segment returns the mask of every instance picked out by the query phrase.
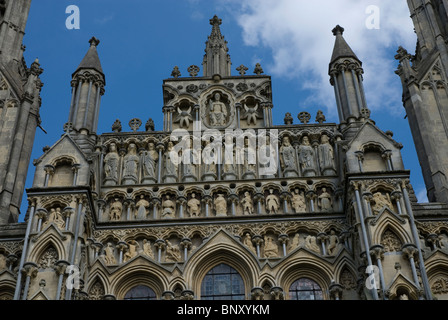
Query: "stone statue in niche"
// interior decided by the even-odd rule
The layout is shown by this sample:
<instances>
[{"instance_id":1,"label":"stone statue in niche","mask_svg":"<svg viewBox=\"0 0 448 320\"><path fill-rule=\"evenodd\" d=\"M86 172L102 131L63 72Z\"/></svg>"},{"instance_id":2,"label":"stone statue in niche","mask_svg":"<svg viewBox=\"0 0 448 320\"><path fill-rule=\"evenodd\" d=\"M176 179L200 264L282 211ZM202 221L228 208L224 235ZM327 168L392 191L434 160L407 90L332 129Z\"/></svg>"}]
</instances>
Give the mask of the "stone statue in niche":
<instances>
[{"instance_id":1,"label":"stone statue in niche","mask_svg":"<svg viewBox=\"0 0 448 320\"><path fill-rule=\"evenodd\" d=\"M302 144L299 148L298 152L299 154L299 161L303 176L307 177L316 176L315 157L315 153L310 143L309 139L306 135L302 140Z\"/></svg>"},{"instance_id":2,"label":"stone statue in niche","mask_svg":"<svg viewBox=\"0 0 448 320\"><path fill-rule=\"evenodd\" d=\"M178 159L178 155L174 150L174 146L173 142L170 141L167 146L167 150L165 151L164 158L164 182L167 183L173 183L177 182L177 170L179 161Z\"/></svg>"},{"instance_id":3,"label":"stone statue in niche","mask_svg":"<svg viewBox=\"0 0 448 320\"><path fill-rule=\"evenodd\" d=\"M291 251L301 246L303 246L302 239L301 241L300 234L298 233L296 233L293 238L290 244L289 250Z\"/></svg>"},{"instance_id":4,"label":"stone statue in niche","mask_svg":"<svg viewBox=\"0 0 448 320\"><path fill-rule=\"evenodd\" d=\"M181 261L181 253L178 245L174 245L168 240L166 240L166 254L165 261L168 262L177 262Z\"/></svg>"},{"instance_id":5,"label":"stone statue in niche","mask_svg":"<svg viewBox=\"0 0 448 320\"><path fill-rule=\"evenodd\" d=\"M191 199L187 202L188 212L191 218L192 217L198 217L200 214L201 206L201 202L196 198L196 194L194 193L191 194Z\"/></svg>"},{"instance_id":6,"label":"stone statue in niche","mask_svg":"<svg viewBox=\"0 0 448 320\"><path fill-rule=\"evenodd\" d=\"M248 249L256 255L256 250L253 244L252 239L249 233L246 233L244 237L244 238L243 242L246 247L248 247Z\"/></svg>"},{"instance_id":7,"label":"stone statue in niche","mask_svg":"<svg viewBox=\"0 0 448 320\"><path fill-rule=\"evenodd\" d=\"M241 199L241 204L243 208L243 214L246 215L252 215L254 211L253 202L253 200L249 192L247 190L245 193L244 191L244 196L242 200Z\"/></svg>"},{"instance_id":8,"label":"stone statue in niche","mask_svg":"<svg viewBox=\"0 0 448 320\"><path fill-rule=\"evenodd\" d=\"M151 141L148 145L148 151L144 151L143 154L143 178L142 183L153 183L157 182L157 164L159 156L155 148L155 144Z\"/></svg>"},{"instance_id":9,"label":"stone statue in niche","mask_svg":"<svg viewBox=\"0 0 448 320\"><path fill-rule=\"evenodd\" d=\"M274 178L277 171L277 153L271 144L270 136L266 136L266 144L261 146L259 150L259 173L262 178Z\"/></svg>"},{"instance_id":10,"label":"stone statue in niche","mask_svg":"<svg viewBox=\"0 0 448 320\"><path fill-rule=\"evenodd\" d=\"M277 214L279 209L279 203L278 196L273 193L274 191L274 189L270 189L269 191L269 195L266 198L266 210L268 214Z\"/></svg>"},{"instance_id":11,"label":"stone statue in niche","mask_svg":"<svg viewBox=\"0 0 448 320\"><path fill-rule=\"evenodd\" d=\"M278 246L273 240L271 237L266 237L264 249L264 254L266 258L277 258L278 256Z\"/></svg>"},{"instance_id":12,"label":"stone statue in niche","mask_svg":"<svg viewBox=\"0 0 448 320\"><path fill-rule=\"evenodd\" d=\"M221 101L221 94L219 93L215 93L214 96L214 100L210 99L209 102L209 122L211 126L216 127L221 127L226 125L227 123L227 118L228 114L226 105Z\"/></svg>"},{"instance_id":13,"label":"stone statue in niche","mask_svg":"<svg viewBox=\"0 0 448 320\"><path fill-rule=\"evenodd\" d=\"M131 143L129 146L128 150L128 154L124 157L123 162L124 162L123 175L123 185L136 184L138 181L138 170L139 158L137 154L137 147L135 144Z\"/></svg>"},{"instance_id":14,"label":"stone statue in niche","mask_svg":"<svg viewBox=\"0 0 448 320\"><path fill-rule=\"evenodd\" d=\"M305 247L310 250L317 253L320 253L320 249L317 243L317 240L315 236L309 235L305 238Z\"/></svg>"},{"instance_id":15,"label":"stone statue in niche","mask_svg":"<svg viewBox=\"0 0 448 320\"><path fill-rule=\"evenodd\" d=\"M115 249L112 243L108 242L104 250L104 259L107 265L113 265L117 263L115 257Z\"/></svg>"},{"instance_id":16,"label":"stone statue in niche","mask_svg":"<svg viewBox=\"0 0 448 320\"><path fill-rule=\"evenodd\" d=\"M330 232L329 239L328 237L329 241L327 248L327 251L328 255L335 255L337 252L340 246L339 238L336 234L335 230L331 230Z\"/></svg>"},{"instance_id":17,"label":"stone statue in niche","mask_svg":"<svg viewBox=\"0 0 448 320\"><path fill-rule=\"evenodd\" d=\"M390 195L388 194L387 193L387 197L380 192L373 193L373 197L372 202L373 200L372 210L374 214L378 214L385 208L393 209L393 206L388 196Z\"/></svg>"},{"instance_id":18,"label":"stone statue in niche","mask_svg":"<svg viewBox=\"0 0 448 320\"><path fill-rule=\"evenodd\" d=\"M116 199L115 197L114 202L111 203L110 208L110 220L113 221L118 221L121 219L122 209L123 211L123 206L121 202L117 197Z\"/></svg>"},{"instance_id":19,"label":"stone statue in niche","mask_svg":"<svg viewBox=\"0 0 448 320\"><path fill-rule=\"evenodd\" d=\"M196 161L197 157L196 150L193 149L191 139L186 139L186 147L183 154L182 155L182 163L183 181L186 182L193 182L197 181L197 170Z\"/></svg>"},{"instance_id":20,"label":"stone statue in niche","mask_svg":"<svg viewBox=\"0 0 448 320\"><path fill-rule=\"evenodd\" d=\"M255 173L256 171L256 150L252 147L250 146L248 138L244 138L244 148L242 152L243 160L243 178L246 179L255 179L256 177Z\"/></svg>"},{"instance_id":21,"label":"stone statue in niche","mask_svg":"<svg viewBox=\"0 0 448 320\"><path fill-rule=\"evenodd\" d=\"M127 241L128 249L124 255L124 262L126 262L138 255L138 250L140 246L138 242L134 240Z\"/></svg>"},{"instance_id":22,"label":"stone statue in niche","mask_svg":"<svg viewBox=\"0 0 448 320\"><path fill-rule=\"evenodd\" d=\"M147 211L150 205L149 201L147 201L144 197L144 195L141 195L139 200L136 204L137 211L136 214L136 219L141 220L146 219L148 211Z\"/></svg>"},{"instance_id":23,"label":"stone statue in niche","mask_svg":"<svg viewBox=\"0 0 448 320\"><path fill-rule=\"evenodd\" d=\"M297 213L302 213L306 212L306 205L305 196L303 195L297 187L294 191L294 192L291 199L292 206L296 214Z\"/></svg>"},{"instance_id":24,"label":"stone statue in niche","mask_svg":"<svg viewBox=\"0 0 448 320\"><path fill-rule=\"evenodd\" d=\"M118 182L118 176L119 156L117 151L117 147L115 143L111 143L109 147L109 153L105 156L104 161L104 170L105 176L104 185L107 186L113 186L117 184Z\"/></svg>"},{"instance_id":25,"label":"stone statue in niche","mask_svg":"<svg viewBox=\"0 0 448 320\"><path fill-rule=\"evenodd\" d=\"M323 175L326 176L335 175L336 173L335 169L334 152L333 148L330 143L329 138L326 134L323 134L321 138L321 143L318 148L319 158L320 169L321 169Z\"/></svg>"},{"instance_id":26,"label":"stone statue in niche","mask_svg":"<svg viewBox=\"0 0 448 320\"><path fill-rule=\"evenodd\" d=\"M291 143L289 136L285 136L282 140L282 144L279 151L280 153L280 162L281 168L283 172L284 177L298 177L297 171L296 152L294 148Z\"/></svg>"},{"instance_id":27,"label":"stone statue in niche","mask_svg":"<svg viewBox=\"0 0 448 320\"><path fill-rule=\"evenodd\" d=\"M215 181L217 178L217 158L218 154L217 148L213 148L212 142L210 139L206 139L206 144L203 150L202 149L203 169L203 173L202 180L205 181Z\"/></svg>"},{"instance_id":28,"label":"stone statue in niche","mask_svg":"<svg viewBox=\"0 0 448 320\"><path fill-rule=\"evenodd\" d=\"M246 119L247 123L248 126L252 125L250 124L256 125L258 116L258 112L259 104L257 103L256 102L254 106L247 106L247 104L244 104L245 114L242 119Z\"/></svg>"},{"instance_id":29,"label":"stone statue in niche","mask_svg":"<svg viewBox=\"0 0 448 320\"><path fill-rule=\"evenodd\" d=\"M190 125L190 122L194 121L191 115L191 105L187 110L183 110L179 107L177 107L178 114L175 120L175 122L179 121L179 127L181 128L188 129Z\"/></svg>"},{"instance_id":30,"label":"stone statue in niche","mask_svg":"<svg viewBox=\"0 0 448 320\"><path fill-rule=\"evenodd\" d=\"M166 195L166 197L162 205L162 218L165 219L171 219L175 218L175 203L171 200L169 195Z\"/></svg>"},{"instance_id":31,"label":"stone statue in niche","mask_svg":"<svg viewBox=\"0 0 448 320\"><path fill-rule=\"evenodd\" d=\"M142 254L147 256L153 259L154 259L154 253L151 246L151 242L148 240L144 239L143 242L143 249Z\"/></svg>"},{"instance_id":32,"label":"stone statue in niche","mask_svg":"<svg viewBox=\"0 0 448 320\"><path fill-rule=\"evenodd\" d=\"M4 255L0 253L0 271L6 269L7 264L6 263L7 260L6 259L5 255Z\"/></svg>"},{"instance_id":33,"label":"stone statue in niche","mask_svg":"<svg viewBox=\"0 0 448 320\"><path fill-rule=\"evenodd\" d=\"M49 213L47 221L45 222L43 226L44 228L48 226L48 225L52 223L56 225L57 227L58 228L62 230L65 228L65 222L62 216L61 210L58 206L58 208L51 208Z\"/></svg>"},{"instance_id":34,"label":"stone statue in niche","mask_svg":"<svg viewBox=\"0 0 448 320\"><path fill-rule=\"evenodd\" d=\"M223 195L224 194L219 193L214 201L214 205L216 212L216 216L227 216L227 202Z\"/></svg>"},{"instance_id":35,"label":"stone statue in niche","mask_svg":"<svg viewBox=\"0 0 448 320\"><path fill-rule=\"evenodd\" d=\"M318 196L318 204L322 212L329 212L333 211L333 204L331 195L328 193L326 188L322 188L322 194Z\"/></svg>"},{"instance_id":36,"label":"stone statue in niche","mask_svg":"<svg viewBox=\"0 0 448 320\"><path fill-rule=\"evenodd\" d=\"M234 180L237 178L236 173L236 153L233 142L233 136L229 135L225 135L225 146L223 154L223 179L226 180Z\"/></svg>"}]
</instances>

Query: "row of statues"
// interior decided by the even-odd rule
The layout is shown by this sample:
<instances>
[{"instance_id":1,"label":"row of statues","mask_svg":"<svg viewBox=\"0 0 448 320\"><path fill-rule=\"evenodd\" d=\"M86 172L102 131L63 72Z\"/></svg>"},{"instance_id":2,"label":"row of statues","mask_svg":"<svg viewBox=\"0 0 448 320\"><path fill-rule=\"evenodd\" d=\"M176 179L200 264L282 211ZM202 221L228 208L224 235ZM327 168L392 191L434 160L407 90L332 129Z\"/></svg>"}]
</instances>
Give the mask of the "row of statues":
<instances>
[{"instance_id":1,"label":"row of statues","mask_svg":"<svg viewBox=\"0 0 448 320\"><path fill-rule=\"evenodd\" d=\"M119 154L115 143L110 143L109 150L104 159L104 186L124 185L159 183L193 182L198 181L234 180L238 178L254 179L258 177L273 178L278 176L277 164L279 163L284 177L310 177L319 175L330 176L336 174L334 150L327 135L323 134L321 138L321 143L316 147L311 146L308 136L303 137L301 145L297 148L292 145L289 136L284 136L278 152L270 142L270 138L266 136L266 144L259 149L259 157L263 157L263 161L257 157L257 153L250 144L248 139L244 139L244 144L242 148L232 148L231 152L222 147L221 152L222 161L218 161L217 151L212 148L211 141L207 141L202 153L202 159L200 152L194 148L191 139L185 139L182 154L176 151L173 141L168 142L166 150L157 152L155 143L150 142L147 149L138 151L136 144L132 143L128 146L127 151L122 160ZM227 146L233 144L233 137L228 135L225 142ZM221 164L221 177L218 171L218 164Z\"/></svg>"},{"instance_id":2,"label":"row of statues","mask_svg":"<svg viewBox=\"0 0 448 320\"><path fill-rule=\"evenodd\" d=\"M282 243L274 239L276 238L272 235L268 235L258 238L262 241L255 241L248 232L242 237L242 243L256 256L263 258L280 258L285 254L290 253L296 249L302 247L318 254L323 254L333 256L337 254L343 245L340 239L334 230L330 230L330 234L319 240L324 243L325 252L322 252L322 248L318 243L317 237L311 234L301 235L297 233L291 238L283 239ZM187 249L190 253L198 249L190 241L188 244L174 243L169 240L164 240L161 245L148 239L144 239L139 242L135 240L128 240L127 242L116 245L109 242L104 246L101 256L107 265L115 265L121 263L125 263L137 256L140 255L162 262L159 250L164 251L164 257L163 262L183 262L186 258L182 253L182 249ZM281 250L282 244L289 242L287 252Z\"/></svg>"},{"instance_id":3,"label":"row of statues","mask_svg":"<svg viewBox=\"0 0 448 320\"><path fill-rule=\"evenodd\" d=\"M203 216L212 216L212 212L215 212L215 216L227 216L239 214L244 215L248 215L259 214L262 207L264 208L266 214L293 213L299 214L308 212L310 207L307 203L305 193L296 187L290 197L283 198L286 202L282 202L282 198L271 187L263 199L255 198L252 193L248 191L244 191L241 196L234 200L237 205L233 206L227 195L219 192L209 198L209 200L202 199L193 191L184 202L180 203L173 197L168 194L163 197L160 206L160 214L152 218L173 219L177 217L176 212L179 211L179 204L183 206L182 211L185 210L185 216L189 218ZM154 208L154 204L147 200L144 195L141 195L132 207L133 217L136 220L144 220L151 216L150 207ZM327 188L322 188L321 192L316 197L316 203L317 207L320 212L333 212L333 197L327 190ZM120 221L126 208L123 203L119 198L114 198L109 207L109 221ZM287 207L291 207L293 212L285 212L285 203ZM263 206L257 206L259 201L263 201Z\"/></svg>"},{"instance_id":4,"label":"row of statues","mask_svg":"<svg viewBox=\"0 0 448 320\"><path fill-rule=\"evenodd\" d=\"M311 145L308 135L303 137L301 145L296 149L291 143L290 136L284 136L279 151L281 168L285 177L299 177L299 172L305 177L317 176L319 173L318 167L320 168L320 172L325 176L336 175L335 162L335 154L328 135L322 134L320 143L316 148Z\"/></svg>"},{"instance_id":5,"label":"row of statues","mask_svg":"<svg viewBox=\"0 0 448 320\"><path fill-rule=\"evenodd\" d=\"M329 235L326 235L319 238L321 245L320 247L318 243L318 237L310 234L302 235L298 233L295 234L292 239L288 238L283 238L281 242L285 244L284 254L290 253L296 249L302 247L318 254L322 254L330 256L334 256L339 252L343 245L339 237L334 230L331 230ZM263 238L254 239L249 233L246 233L243 238L243 244L255 255L259 255L260 257L271 258L276 258L280 257L279 252L279 248L282 244L274 240L273 236L266 236ZM258 242L259 248L257 251L256 245Z\"/></svg>"}]
</instances>

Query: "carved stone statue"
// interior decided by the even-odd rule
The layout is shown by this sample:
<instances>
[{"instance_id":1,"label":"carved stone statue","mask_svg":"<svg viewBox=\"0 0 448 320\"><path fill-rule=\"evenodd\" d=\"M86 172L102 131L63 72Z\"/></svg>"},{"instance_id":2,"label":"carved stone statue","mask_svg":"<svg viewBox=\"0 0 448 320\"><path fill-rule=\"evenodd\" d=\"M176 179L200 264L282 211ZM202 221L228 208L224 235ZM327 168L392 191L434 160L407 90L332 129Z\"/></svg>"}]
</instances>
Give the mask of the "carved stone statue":
<instances>
[{"instance_id":1,"label":"carved stone statue","mask_svg":"<svg viewBox=\"0 0 448 320\"><path fill-rule=\"evenodd\" d=\"M223 195L224 194L218 194L215 200L214 201L214 205L216 212L216 216L227 216L227 202Z\"/></svg>"},{"instance_id":2,"label":"carved stone statue","mask_svg":"<svg viewBox=\"0 0 448 320\"><path fill-rule=\"evenodd\" d=\"M256 125L257 121L257 112L259 106L257 102L253 107L249 107L245 104L244 103L244 108L246 112L244 117L247 121L247 125L249 125L250 127L251 124Z\"/></svg>"},{"instance_id":3,"label":"carved stone statue","mask_svg":"<svg viewBox=\"0 0 448 320\"><path fill-rule=\"evenodd\" d=\"M174 150L174 146L173 142L170 141L167 146L167 150L165 151L164 158L164 182L167 183L173 183L177 182L177 170L179 161L178 160L178 156L176 152Z\"/></svg>"},{"instance_id":4,"label":"carved stone statue","mask_svg":"<svg viewBox=\"0 0 448 320\"><path fill-rule=\"evenodd\" d=\"M327 251L328 255L332 255L336 254L339 248L339 238L336 234L335 230L331 230L329 237L329 242L327 247Z\"/></svg>"},{"instance_id":5,"label":"carved stone statue","mask_svg":"<svg viewBox=\"0 0 448 320\"><path fill-rule=\"evenodd\" d=\"M300 191L297 187L294 191L294 192L291 199L292 206L296 214L297 213L302 213L306 212L306 204L305 197Z\"/></svg>"},{"instance_id":6,"label":"carved stone statue","mask_svg":"<svg viewBox=\"0 0 448 320\"><path fill-rule=\"evenodd\" d=\"M226 125L227 123L227 109L226 105L222 102L221 101L221 94L219 93L215 93L213 102L210 98L209 105L210 112L209 117L210 125L214 127L221 127Z\"/></svg>"},{"instance_id":7,"label":"carved stone statue","mask_svg":"<svg viewBox=\"0 0 448 320\"><path fill-rule=\"evenodd\" d=\"M166 195L166 199L163 201L162 208L162 218L166 219L170 219L175 218L175 203L171 200L169 195Z\"/></svg>"},{"instance_id":8,"label":"carved stone statue","mask_svg":"<svg viewBox=\"0 0 448 320\"><path fill-rule=\"evenodd\" d=\"M268 191L270 192L268 196L266 198L266 210L268 214L277 214L279 209L279 203L278 196L273 193L273 191L275 190L271 189Z\"/></svg>"},{"instance_id":9,"label":"carved stone statue","mask_svg":"<svg viewBox=\"0 0 448 320\"><path fill-rule=\"evenodd\" d=\"M380 192L377 192L373 194L373 200L372 198L373 203L372 208L374 214L378 214L385 208L393 209L393 206L390 200Z\"/></svg>"},{"instance_id":10,"label":"carved stone statue","mask_svg":"<svg viewBox=\"0 0 448 320\"><path fill-rule=\"evenodd\" d=\"M142 254L147 256L153 259L154 259L154 253L151 246L151 242L148 240L144 239L143 242L143 249Z\"/></svg>"},{"instance_id":11,"label":"carved stone statue","mask_svg":"<svg viewBox=\"0 0 448 320\"><path fill-rule=\"evenodd\" d=\"M65 222L62 216L61 210L58 206L58 208L55 209L55 208L50 209L50 210L47 221L45 222L43 226L44 228L48 226L48 225L52 223L56 225L57 227L58 228L62 230L65 228Z\"/></svg>"},{"instance_id":12,"label":"carved stone statue","mask_svg":"<svg viewBox=\"0 0 448 320\"><path fill-rule=\"evenodd\" d=\"M223 175L222 175L224 180L234 180L237 178L236 173L236 151L234 147L233 139L232 135L227 134L226 136L225 134L225 146L224 151L222 154L223 161L222 159L223 167L222 165L223 171Z\"/></svg>"},{"instance_id":13,"label":"carved stone statue","mask_svg":"<svg viewBox=\"0 0 448 320\"><path fill-rule=\"evenodd\" d=\"M263 178L274 178L278 168L277 161L277 152L275 148L271 144L270 136L266 136L266 144L261 146L259 149L259 175Z\"/></svg>"},{"instance_id":14,"label":"carved stone statue","mask_svg":"<svg viewBox=\"0 0 448 320\"><path fill-rule=\"evenodd\" d=\"M166 262L180 262L181 260L181 253L178 245L174 245L168 240L166 240L166 256L165 258Z\"/></svg>"},{"instance_id":15,"label":"carved stone statue","mask_svg":"<svg viewBox=\"0 0 448 320\"><path fill-rule=\"evenodd\" d=\"M301 246L301 242L300 235L299 233L296 233L293 238L290 244L289 249L291 251Z\"/></svg>"},{"instance_id":16,"label":"carved stone statue","mask_svg":"<svg viewBox=\"0 0 448 320\"><path fill-rule=\"evenodd\" d=\"M249 139L245 137L244 142L244 148L242 153L243 159L243 178L246 179L254 179L256 178L255 174L256 170L256 150L253 149L249 144Z\"/></svg>"},{"instance_id":17,"label":"carved stone statue","mask_svg":"<svg viewBox=\"0 0 448 320\"><path fill-rule=\"evenodd\" d=\"M115 257L115 253L114 255L115 249L111 242L108 242L104 250L104 259L107 265L112 265L117 263Z\"/></svg>"},{"instance_id":18,"label":"carved stone statue","mask_svg":"<svg viewBox=\"0 0 448 320\"><path fill-rule=\"evenodd\" d=\"M105 178L104 182L105 186L112 186L117 184L118 182L118 176L119 156L117 150L116 144L115 143L111 143L109 147L109 153L105 156L104 161L104 168Z\"/></svg>"},{"instance_id":19,"label":"carved stone statue","mask_svg":"<svg viewBox=\"0 0 448 320\"><path fill-rule=\"evenodd\" d=\"M278 246L273 240L271 237L266 237L264 249L264 254L266 258L277 258L278 256Z\"/></svg>"},{"instance_id":20,"label":"carved stone statue","mask_svg":"<svg viewBox=\"0 0 448 320\"><path fill-rule=\"evenodd\" d=\"M243 214L246 215L252 215L254 211L253 202L253 200L249 192L247 190L245 193L244 191L244 196L242 200L241 199L241 204L243 208Z\"/></svg>"},{"instance_id":21,"label":"carved stone statue","mask_svg":"<svg viewBox=\"0 0 448 320\"><path fill-rule=\"evenodd\" d=\"M138 170L139 158L137 154L137 148L135 144L131 143L129 146L128 150L128 154L124 157L123 162L124 162L123 169L123 182L122 182L124 185L135 184L138 182Z\"/></svg>"},{"instance_id":22,"label":"carved stone statue","mask_svg":"<svg viewBox=\"0 0 448 320\"><path fill-rule=\"evenodd\" d=\"M111 203L110 208L110 220L113 221L118 221L121 219L122 209L123 211L123 206L121 202L118 198L115 198L114 202Z\"/></svg>"},{"instance_id":23,"label":"carved stone statue","mask_svg":"<svg viewBox=\"0 0 448 320\"><path fill-rule=\"evenodd\" d=\"M190 125L190 122L194 121L191 115L191 110L192 108L190 107L189 106L187 110L183 110L178 107L177 109L178 113L178 114L175 120L176 122L179 121L179 127L182 128L188 129Z\"/></svg>"},{"instance_id":24,"label":"carved stone statue","mask_svg":"<svg viewBox=\"0 0 448 320\"><path fill-rule=\"evenodd\" d=\"M305 240L305 247L308 249L317 253L320 253L320 249L317 243L317 240L315 236L309 235L308 235Z\"/></svg>"},{"instance_id":25,"label":"carved stone statue","mask_svg":"<svg viewBox=\"0 0 448 320\"><path fill-rule=\"evenodd\" d=\"M148 211L146 210L149 208L150 204L144 197L144 195L141 195L139 200L136 204L137 211L136 214L136 219L140 220L145 219L146 219Z\"/></svg>"},{"instance_id":26,"label":"carved stone statue","mask_svg":"<svg viewBox=\"0 0 448 320\"><path fill-rule=\"evenodd\" d=\"M333 211L333 204L331 195L328 193L326 188L322 188L322 193L318 198L318 204L322 212L329 212Z\"/></svg>"},{"instance_id":27,"label":"carved stone statue","mask_svg":"<svg viewBox=\"0 0 448 320\"><path fill-rule=\"evenodd\" d=\"M291 144L290 139L288 136L284 136L282 140L282 144L279 151L280 153L280 162L281 168L283 171L283 175L286 177L298 177L297 170L296 153L294 148Z\"/></svg>"},{"instance_id":28,"label":"carved stone statue","mask_svg":"<svg viewBox=\"0 0 448 320\"><path fill-rule=\"evenodd\" d=\"M192 217L197 217L200 215L201 207L201 202L196 198L196 194L194 193L191 194L191 199L187 202L188 212L191 218Z\"/></svg>"},{"instance_id":29,"label":"carved stone statue","mask_svg":"<svg viewBox=\"0 0 448 320\"><path fill-rule=\"evenodd\" d=\"M246 247L248 247L248 249L256 255L257 254L256 249L253 244L252 239L249 233L246 233L244 237L244 238L243 242Z\"/></svg>"},{"instance_id":30,"label":"carved stone statue","mask_svg":"<svg viewBox=\"0 0 448 320\"><path fill-rule=\"evenodd\" d=\"M208 139L207 138L206 143L206 144L203 150L202 151L203 167L203 171L202 180L205 181L215 181L217 178L217 149L214 149L212 145L211 144L212 142Z\"/></svg>"},{"instance_id":31,"label":"carved stone statue","mask_svg":"<svg viewBox=\"0 0 448 320\"><path fill-rule=\"evenodd\" d=\"M323 134L321 138L321 143L318 148L319 158L320 169L321 169L323 175L327 176L336 174L335 168L334 153L333 147L332 147L330 143L329 138L326 134Z\"/></svg>"},{"instance_id":32,"label":"carved stone statue","mask_svg":"<svg viewBox=\"0 0 448 320\"><path fill-rule=\"evenodd\" d=\"M5 268L6 270L6 259L5 255L4 255L0 253L0 271L4 270Z\"/></svg>"},{"instance_id":33,"label":"carved stone statue","mask_svg":"<svg viewBox=\"0 0 448 320\"><path fill-rule=\"evenodd\" d=\"M197 176L196 155L196 151L192 148L192 144L190 138L185 141L187 142L186 147L182 156L182 165L183 181L186 182L194 182L197 180Z\"/></svg>"},{"instance_id":34,"label":"carved stone statue","mask_svg":"<svg viewBox=\"0 0 448 320\"><path fill-rule=\"evenodd\" d=\"M138 250L139 246L138 242L134 240L127 241L128 249L124 255L124 262L126 262L138 255Z\"/></svg>"},{"instance_id":35,"label":"carved stone statue","mask_svg":"<svg viewBox=\"0 0 448 320\"><path fill-rule=\"evenodd\" d=\"M299 148L299 161L302 171L303 176L308 177L315 176L316 174L315 161L315 153L311 145L307 136L305 136L302 141L302 145Z\"/></svg>"},{"instance_id":36,"label":"carved stone statue","mask_svg":"<svg viewBox=\"0 0 448 320\"><path fill-rule=\"evenodd\" d=\"M146 184L147 183L153 183L157 182L157 164L159 156L155 148L154 142L153 144L152 142L148 144L148 151L144 151L143 154L143 178L142 183Z\"/></svg>"}]
</instances>

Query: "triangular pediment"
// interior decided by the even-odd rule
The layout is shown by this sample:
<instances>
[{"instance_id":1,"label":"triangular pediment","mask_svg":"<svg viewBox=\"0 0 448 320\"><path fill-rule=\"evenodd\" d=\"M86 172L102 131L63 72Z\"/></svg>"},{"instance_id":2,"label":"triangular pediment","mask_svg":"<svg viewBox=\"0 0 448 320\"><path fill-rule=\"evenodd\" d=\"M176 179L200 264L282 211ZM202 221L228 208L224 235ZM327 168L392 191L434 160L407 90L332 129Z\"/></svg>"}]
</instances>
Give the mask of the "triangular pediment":
<instances>
[{"instance_id":1,"label":"triangular pediment","mask_svg":"<svg viewBox=\"0 0 448 320\"><path fill-rule=\"evenodd\" d=\"M69 134L64 134L57 142L40 157L34 161L35 166L36 165L46 160L45 163L51 163L52 160L57 158L64 154L71 157L76 159L78 164L86 164L88 163L87 159L85 155L78 145Z\"/></svg>"}]
</instances>

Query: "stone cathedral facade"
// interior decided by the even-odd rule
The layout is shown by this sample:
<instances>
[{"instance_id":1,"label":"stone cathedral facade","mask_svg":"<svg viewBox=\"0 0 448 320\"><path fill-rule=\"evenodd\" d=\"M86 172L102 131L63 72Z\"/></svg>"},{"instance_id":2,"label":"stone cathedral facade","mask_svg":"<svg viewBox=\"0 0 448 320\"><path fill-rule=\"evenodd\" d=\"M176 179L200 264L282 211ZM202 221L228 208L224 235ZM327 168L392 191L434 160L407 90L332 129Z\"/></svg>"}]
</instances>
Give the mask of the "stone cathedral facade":
<instances>
[{"instance_id":1,"label":"stone cathedral facade","mask_svg":"<svg viewBox=\"0 0 448 320\"><path fill-rule=\"evenodd\" d=\"M35 131L40 122L39 112L42 68L36 60L28 67L24 59L22 41L31 0L0 0L0 299L31 300L179 299L184 300L230 299L235 300L347 300L448 299L448 222L445 149L440 147L447 139L446 117L448 105L447 4L445 0L408 0L419 41L415 56L400 47L397 56L404 92L403 98L427 186L430 203L418 203L409 180L410 173L403 165L400 143L394 140L392 131L380 131L371 115L364 92L362 63L344 39L342 26L334 27L335 45L329 64L329 85L333 85L340 123L328 123L322 111L313 116L306 111L286 114L282 125L274 124L271 79L258 64L250 68L240 64L232 76L232 61L221 29L222 21L216 16L210 20L212 29L207 41L202 67L191 65L184 76L175 66L170 78L163 80L163 128L156 130L151 119L132 119L128 126L117 120L108 133L97 133L101 100L105 93L106 79L97 51L100 41L92 37L87 53L74 73L71 83L72 99L67 105L68 120L61 138L34 160L35 170L33 186L25 192L29 203L25 221L19 224L18 217Z\"/></svg>"}]
</instances>

